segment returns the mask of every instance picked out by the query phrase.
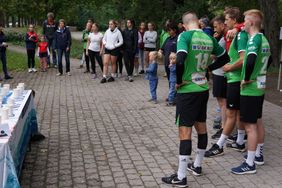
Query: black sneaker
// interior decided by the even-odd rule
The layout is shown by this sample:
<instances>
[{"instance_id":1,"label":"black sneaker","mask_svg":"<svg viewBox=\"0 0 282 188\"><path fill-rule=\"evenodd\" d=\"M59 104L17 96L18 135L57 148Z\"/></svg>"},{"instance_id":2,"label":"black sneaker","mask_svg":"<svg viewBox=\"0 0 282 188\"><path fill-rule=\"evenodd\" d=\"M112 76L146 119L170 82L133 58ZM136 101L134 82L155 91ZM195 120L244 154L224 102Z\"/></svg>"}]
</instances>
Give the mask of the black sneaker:
<instances>
[{"instance_id":1,"label":"black sneaker","mask_svg":"<svg viewBox=\"0 0 282 188\"><path fill-rule=\"evenodd\" d=\"M260 157L255 156L254 163L259 166L264 165L264 159L263 155L260 155ZM244 155L244 159L247 160L247 155Z\"/></svg>"},{"instance_id":2,"label":"black sneaker","mask_svg":"<svg viewBox=\"0 0 282 188\"><path fill-rule=\"evenodd\" d=\"M222 128L218 130L215 134L210 137L213 139L219 139L222 133L223 129Z\"/></svg>"},{"instance_id":3,"label":"black sneaker","mask_svg":"<svg viewBox=\"0 0 282 188\"><path fill-rule=\"evenodd\" d=\"M183 178L182 180L179 180L177 174L172 174L172 175L168 177L164 177L162 178L162 182L165 182L163 183L174 185L176 187L187 187L187 178Z\"/></svg>"},{"instance_id":4,"label":"black sneaker","mask_svg":"<svg viewBox=\"0 0 282 188\"><path fill-rule=\"evenodd\" d=\"M131 75L129 78L129 82L133 82L133 79Z\"/></svg>"},{"instance_id":5,"label":"black sneaker","mask_svg":"<svg viewBox=\"0 0 282 188\"><path fill-rule=\"evenodd\" d=\"M140 74L144 74L144 70L142 70L138 73Z\"/></svg>"},{"instance_id":6,"label":"black sneaker","mask_svg":"<svg viewBox=\"0 0 282 188\"><path fill-rule=\"evenodd\" d=\"M102 84L107 82L107 80L104 76L100 82L101 84L102 82Z\"/></svg>"},{"instance_id":7,"label":"black sneaker","mask_svg":"<svg viewBox=\"0 0 282 188\"><path fill-rule=\"evenodd\" d=\"M214 120L213 129L221 129L221 120Z\"/></svg>"},{"instance_id":8,"label":"black sneaker","mask_svg":"<svg viewBox=\"0 0 282 188\"><path fill-rule=\"evenodd\" d=\"M112 77L108 78L107 82L114 82L116 80Z\"/></svg>"},{"instance_id":9,"label":"black sneaker","mask_svg":"<svg viewBox=\"0 0 282 188\"><path fill-rule=\"evenodd\" d=\"M231 143L236 142L237 138L237 133L230 135L227 139L227 141L231 142L233 142Z\"/></svg>"},{"instance_id":10,"label":"black sneaker","mask_svg":"<svg viewBox=\"0 0 282 188\"><path fill-rule=\"evenodd\" d=\"M237 151L244 152L245 150L245 144L244 143L241 145L236 142L232 142L234 143L227 143L226 146L227 147L231 148Z\"/></svg>"},{"instance_id":11,"label":"black sneaker","mask_svg":"<svg viewBox=\"0 0 282 188\"><path fill-rule=\"evenodd\" d=\"M9 75L6 75L5 78L6 80L11 79L13 79L13 77Z\"/></svg>"},{"instance_id":12,"label":"black sneaker","mask_svg":"<svg viewBox=\"0 0 282 188\"><path fill-rule=\"evenodd\" d=\"M188 163L187 168L187 170L193 173L193 175L198 176L202 175L202 167L197 167L195 168L193 163Z\"/></svg>"},{"instance_id":13,"label":"black sneaker","mask_svg":"<svg viewBox=\"0 0 282 188\"><path fill-rule=\"evenodd\" d=\"M216 144L213 144L211 148L207 151L206 151L204 156L207 157L212 157L216 156L223 155L224 151L223 150L223 146L222 148L218 148L220 147Z\"/></svg>"}]
</instances>

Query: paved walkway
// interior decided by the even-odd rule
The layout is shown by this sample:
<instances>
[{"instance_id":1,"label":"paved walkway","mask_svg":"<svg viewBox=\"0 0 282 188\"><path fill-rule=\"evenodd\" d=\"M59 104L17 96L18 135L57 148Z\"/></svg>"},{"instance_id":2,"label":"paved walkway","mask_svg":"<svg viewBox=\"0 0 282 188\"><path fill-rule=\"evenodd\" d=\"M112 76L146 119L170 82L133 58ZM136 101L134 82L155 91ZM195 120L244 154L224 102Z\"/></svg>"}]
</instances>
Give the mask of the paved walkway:
<instances>
[{"instance_id":1,"label":"paved walkway","mask_svg":"<svg viewBox=\"0 0 282 188\"><path fill-rule=\"evenodd\" d=\"M178 146L177 129L174 122L175 107L166 107L164 100L168 92L168 85L165 78L160 78L158 89L159 104L152 104L148 102L149 96L149 90L148 83L140 76L132 83L126 82L119 78L115 83L100 84L98 80L92 80L90 74L83 74L81 69L76 69L78 62L72 62L72 76L56 77L56 69L51 69L46 73L39 73L31 74L24 72L14 74L15 79L9 82L14 86L19 82L25 82L28 88L36 90L35 104L37 108L40 130L47 138L43 141L32 145L32 151L27 153L21 178L21 184L23 188L34 187L72 187L76 188L91 187L170 187L161 183L161 177L176 170L178 161ZM205 159L203 163L203 176L197 177L188 174L189 187L264 187L281 187L282 183L282 140L282 108L265 101L264 112L264 119L266 130L265 157L266 165L258 167L257 174L244 176L233 175L229 172L231 167L240 164L243 155L227 148L224 156L210 159ZM215 132L211 129L214 113L215 101L211 96L208 107L208 121L210 135ZM193 150L196 149L196 136L194 133L193 142ZM159 69L163 69L162 65Z\"/></svg>"}]
</instances>

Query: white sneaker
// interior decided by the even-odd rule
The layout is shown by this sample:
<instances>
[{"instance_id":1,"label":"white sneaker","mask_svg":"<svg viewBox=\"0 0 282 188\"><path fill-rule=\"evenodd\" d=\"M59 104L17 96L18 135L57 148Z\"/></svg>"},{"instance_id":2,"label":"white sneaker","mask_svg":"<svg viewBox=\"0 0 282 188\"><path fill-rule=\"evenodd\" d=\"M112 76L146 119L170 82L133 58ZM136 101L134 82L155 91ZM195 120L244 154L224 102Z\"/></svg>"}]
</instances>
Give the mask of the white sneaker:
<instances>
[{"instance_id":1,"label":"white sneaker","mask_svg":"<svg viewBox=\"0 0 282 188\"><path fill-rule=\"evenodd\" d=\"M63 75L60 73L55 74L58 76L59 76Z\"/></svg>"},{"instance_id":2,"label":"white sneaker","mask_svg":"<svg viewBox=\"0 0 282 188\"><path fill-rule=\"evenodd\" d=\"M134 73L133 76L136 77L138 76L138 73Z\"/></svg>"},{"instance_id":3,"label":"white sneaker","mask_svg":"<svg viewBox=\"0 0 282 188\"><path fill-rule=\"evenodd\" d=\"M28 72L31 73L32 71L31 67L30 69L29 67Z\"/></svg>"},{"instance_id":4,"label":"white sneaker","mask_svg":"<svg viewBox=\"0 0 282 188\"><path fill-rule=\"evenodd\" d=\"M33 73L34 72L36 72L38 71L34 68L32 68Z\"/></svg>"},{"instance_id":5,"label":"white sneaker","mask_svg":"<svg viewBox=\"0 0 282 188\"><path fill-rule=\"evenodd\" d=\"M71 73L69 72L66 73L68 74L66 75L71 76Z\"/></svg>"}]
</instances>

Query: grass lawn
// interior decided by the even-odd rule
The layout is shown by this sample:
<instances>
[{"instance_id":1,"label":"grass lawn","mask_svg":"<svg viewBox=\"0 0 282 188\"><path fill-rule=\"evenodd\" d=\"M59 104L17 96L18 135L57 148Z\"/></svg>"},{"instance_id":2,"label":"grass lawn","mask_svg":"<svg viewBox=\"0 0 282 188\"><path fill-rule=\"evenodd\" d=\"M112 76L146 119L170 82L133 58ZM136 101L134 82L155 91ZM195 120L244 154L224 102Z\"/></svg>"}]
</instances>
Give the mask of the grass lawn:
<instances>
[{"instance_id":1,"label":"grass lawn","mask_svg":"<svg viewBox=\"0 0 282 188\"><path fill-rule=\"evenodd\" d=\"M7 61L8 71L15 71L17 72L27 70L27 55L21 53L8 50L7 51ZM39 66L39 58L37 57L35 57L36 65L37 69ZM0 66L0 70L2 71L2 66Z\"/></svg>"}]
</instances>

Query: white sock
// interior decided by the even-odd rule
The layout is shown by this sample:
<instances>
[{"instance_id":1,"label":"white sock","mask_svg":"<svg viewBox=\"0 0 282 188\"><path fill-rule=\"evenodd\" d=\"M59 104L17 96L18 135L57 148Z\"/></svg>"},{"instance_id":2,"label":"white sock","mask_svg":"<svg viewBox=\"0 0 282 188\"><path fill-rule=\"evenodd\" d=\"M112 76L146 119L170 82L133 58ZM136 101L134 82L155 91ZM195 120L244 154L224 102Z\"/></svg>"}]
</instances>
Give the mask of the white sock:
<instances>
[{"instance_id":1,"label":"white sock","mask_svg":"<svg viewBox=\"0 0 282 188\"><path fill-rule=\"evenodd\" d=\"M257 144L257 146L255 156L258 157L262 156L263 154L263 147L264 143L260 143L262 144Z\"/></svg>"},{"instance_id":2,"label":"white sock","mask_svg":"<svg viewBox=\"0 0 282 188\"><path fill-rule=\"evenodd\" d=\"M257 152L253 151L249 151L248 149L247 159L246 162L249 166L253 166L254 165L255 153Z\"/></svg>"},{"instance_id":3,"label":"white sock","mask_svg":"<svg viewBox=\"0 0 282 188\"><path fill-rule=\"evenodd\" d=\"M106 78L108 76L104 75L103 74L103 78Z\"/></svg>"},{"instance_id":4,"label":"white sock","mask_svg":"<svg viewBox=\"0 0 282 188\"><path fill-rule=\"evenodd\" d=\"M227 136L223 134L222 133L218 141L217 142L217 146L218 144L219 148L222 148L225 143L226 140L228 136Z\"/></svg>"},{"instance_id":5,"label":"white sock","mask_svg":"<svg viewBox=\"0 0 282 188\"><path fill-rule=\"evenodd\" d=\"M242 130L238 129L237 131L238 133L236 143L239 143L237 144L242 145L244 143L245 131L246 130Z\"/></svg>"},{"instance_id":6,"label":"white sock","mask_svg":"<svg viewBox=\"0 0 282 188\"><path fill-rule=\"evenodd\" d=\"M181 180L186 177L187 177L187 166L189 158L188 157L190 156L186 155L179 155L179 165L177 175L178 173L178 179Z\"/></svg>"},{"instance_id":7,"label":"white sock","mask_svg":"<svg viewBox=\"0 0 282 188\"><path fill-rule=\"evenodd\" d=\"M115 73L111 73L112 78L113 77L116 77L116 74Z\"/></svg>"},{"instance_id":8,"label":"white sock","mask_svg":"<svg viewBox=\"0 0 282 188\"><path fill-rule=\"evenodd\" d=\"M199 149L198 147L197 152L197 153L194 163L194 167L201 167L201 164L204 157L204 155L206 151L205 149Z\"/></svg>"}]
</instances>

